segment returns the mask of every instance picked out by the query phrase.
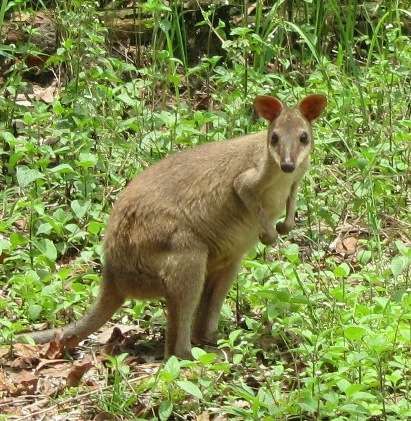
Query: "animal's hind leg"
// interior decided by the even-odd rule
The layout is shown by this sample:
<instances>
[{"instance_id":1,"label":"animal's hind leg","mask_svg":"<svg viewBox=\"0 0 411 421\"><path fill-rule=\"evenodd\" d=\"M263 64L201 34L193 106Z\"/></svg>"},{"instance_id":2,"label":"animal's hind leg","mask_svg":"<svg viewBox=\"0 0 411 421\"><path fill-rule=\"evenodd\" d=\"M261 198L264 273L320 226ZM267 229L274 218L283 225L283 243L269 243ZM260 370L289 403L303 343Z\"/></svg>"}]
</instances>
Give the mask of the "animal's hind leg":
<instances>
[{"instance_id":1,"label":"animal's hind leg","mask_svg":"<svg viewBox=\"0 0 411 421\"><path fill-rule=\"evenodd\" d=\"M193 342L199 344L210 344L214 345L216 341L218 322L222 305L234 278L238 271L240 263L240 258L229 262L217 270L208 274L203 291L197 312L193 329Z\"/></svg>"},{"instance_id":2,"label":"animal's hind leg","mask_svg":"<svg viewBox=\"0 0 411 421\"><path fill-rule=\"evenodd\" d=\"M175 355L181 358L187 359L191 358L191 332L193 316L198 305L204 284L206 270L207 256L206 250L198 248L194 244L191 249L184 250L172 255L168 257L163 277L166 291L167 311L167 322L166 345L165 356Z\"/></svg>"}]
</instances>

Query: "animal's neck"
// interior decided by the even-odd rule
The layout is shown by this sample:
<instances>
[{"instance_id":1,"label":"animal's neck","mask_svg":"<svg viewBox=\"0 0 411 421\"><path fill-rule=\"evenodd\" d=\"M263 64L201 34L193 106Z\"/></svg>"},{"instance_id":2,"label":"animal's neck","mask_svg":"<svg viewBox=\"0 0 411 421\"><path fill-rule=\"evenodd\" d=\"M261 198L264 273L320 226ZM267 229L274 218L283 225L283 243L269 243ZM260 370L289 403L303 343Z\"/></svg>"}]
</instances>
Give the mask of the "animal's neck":
<instances>
[{"instance_id":1,"label":"animal's neck","mask_svg":"<svg viewBox=\"0 0 411 421\"><path fill-rule=\"evenodd\" d=\"M275 161L272 156L269 152L266 146L263 156L258 164L258 173L259 183L262 189L272 183L273 179L276 179L282 172L278 165Z\"/></svg>"}]
</instances>

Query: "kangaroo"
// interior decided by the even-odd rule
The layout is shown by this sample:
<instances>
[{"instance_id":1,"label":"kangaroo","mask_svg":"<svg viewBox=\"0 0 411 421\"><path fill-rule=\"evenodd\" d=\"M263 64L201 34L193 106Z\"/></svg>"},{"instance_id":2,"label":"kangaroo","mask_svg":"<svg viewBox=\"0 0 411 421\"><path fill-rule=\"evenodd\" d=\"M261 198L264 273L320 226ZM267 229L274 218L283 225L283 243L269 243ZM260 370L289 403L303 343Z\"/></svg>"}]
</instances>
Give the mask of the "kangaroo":
<instances>
[{"instance_id":1,"label":"kangaroo","mask_svg":"<svg viewBox=\"0 0 411 421\"><path fill-rule=\"evenodd\" d=\"M63 339L75 338L82 340L102 326L124 302L127 298L148 299L165 297L167 309L167 323L165 356L175 355L181 358L191 358L191 344L215 344L221 307L244 254L259 240L268 245L274 243L279 233L286 234L293 228L298 184L308 168L313 142L311 124L327 105L324 95L309 95L291 109L272 96L257 96L254 103L257 114L269 121L268 131L243 136L226 141L213 142L170 155L139 174L120 195L112 210L106 231L104 244L105 258L101 290L95 304L83 318L66 326L61 332ZM36 343L49 342L60 329L51 329L30 334ZM285 208L286 214L285 220L274 227L272 223L280 217Z\"/></svg>"}]
</instances>

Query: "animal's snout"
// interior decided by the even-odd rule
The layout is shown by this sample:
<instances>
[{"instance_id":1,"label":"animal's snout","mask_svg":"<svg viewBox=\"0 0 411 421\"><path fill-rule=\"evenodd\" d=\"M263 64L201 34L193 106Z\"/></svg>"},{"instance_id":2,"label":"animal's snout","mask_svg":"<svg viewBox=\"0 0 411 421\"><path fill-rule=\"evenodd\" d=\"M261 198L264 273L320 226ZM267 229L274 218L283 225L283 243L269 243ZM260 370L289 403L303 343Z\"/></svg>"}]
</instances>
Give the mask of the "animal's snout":
<instances>
[{"instance_id":1,"label":"animal's snout","mask_svg":"<svg viewBox=\"0 0 411 421\"><path fill-rule=\"evenodd\" d=\"M281 169L283 172L290 173L294 171L295 169L295 164L293 162L289 161L285 161L281 163Z\"/></svg>"}]
</instances>

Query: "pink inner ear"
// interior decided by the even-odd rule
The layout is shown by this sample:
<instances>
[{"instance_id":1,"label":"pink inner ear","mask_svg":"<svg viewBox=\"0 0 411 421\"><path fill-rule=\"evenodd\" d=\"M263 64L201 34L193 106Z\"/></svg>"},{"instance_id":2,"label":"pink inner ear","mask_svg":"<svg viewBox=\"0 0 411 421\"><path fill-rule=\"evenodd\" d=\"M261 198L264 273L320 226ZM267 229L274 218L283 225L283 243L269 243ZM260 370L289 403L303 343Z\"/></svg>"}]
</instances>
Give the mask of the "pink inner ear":
<instances>
[{"instance_id":1,"label":"pink inner ear","mask_svg":"<svg viewBox=\"0 0 411 421\"><path fill-rule=\"evenodd\" d=\"M302 100L298 106L301 112L307 120L311 121L317 118L321 113L325 107L327 103L327 98L323 95L314 94L308 96Z\"/></svg>"},{"instance_id":2,"label":"pink inner ear","mask_svg":"<svg viewBox=\"0 0 411 421\"><path fill-rule=\"evenodd\" d=\"M281 112L283 108L282 103L277 99L273 97L269 96L257 96L254 102L254 105L258 115L266 119L271 122L278 117Z\"/></svg>"}]
</instances>

